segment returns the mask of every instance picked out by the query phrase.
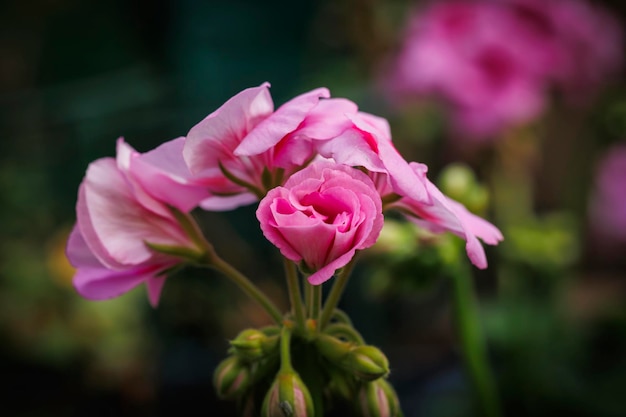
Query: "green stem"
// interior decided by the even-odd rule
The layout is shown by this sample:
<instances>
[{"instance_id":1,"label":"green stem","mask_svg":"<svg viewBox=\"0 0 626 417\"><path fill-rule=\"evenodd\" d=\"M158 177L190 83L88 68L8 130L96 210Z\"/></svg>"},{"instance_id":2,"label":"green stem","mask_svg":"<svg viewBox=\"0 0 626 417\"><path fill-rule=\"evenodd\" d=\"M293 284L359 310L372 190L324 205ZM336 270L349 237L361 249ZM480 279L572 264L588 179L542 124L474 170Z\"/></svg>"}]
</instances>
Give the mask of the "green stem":
<instances>
[{"instance_id":1,"label":"green stem","mask_svg":"<svg viewBox=\"0 0 626 417\"><path fill-rule=\"evenodd\" d=\"M502 415L501 408L494 378L489 367L486 348L484 338L481 330L476 298L472 288L472 277L466 264L462 264L452 275L454 311L457 328L466 368L477 396L484 417L498 417Z\"/></svg>"},{"instance_id":2,"label":"green stem","mask_svg":"<svg viewBox=\"0 0 626 417\"><path fill-rule=\"evenodd\" d=\"M296 265L285 257L284 261L284 265L291 307L295 316L297 327L303 330L305 321L305 308L303 304L301 290L298 278L297 269Z\"/></svg>"},{"instance_id":3,"label":"green stem","mask_svg":"<svg viewBox=\"0 0 626 417\"><path fill-rule=\"evenodd\" d=\"M244 275L228 263L219 257L211 248L210 259L204 264L216 269L221 272L233 281L242 290L250 297L256 301L270 316L276 323L282 323L282 315L278 309L270 299L254 284Z\"/></svg>"},{"instance_id":4,"label":"green stem","mask_svg":"<svg viewBox=\"0 0 626 417\"><path fill-rule=\"evenodd\" d=\"M290 354L290 350L291 336L292 332L290 326L284 325L281 330L280 345L280 357L281 363L280 368L280 372L294 372L291 362Z\"/></svg>"},{"instance_id":5,"label":"green stem","mask_svg":"<svg viewBox=\"0 0 626 417\"><path fill-rule=\"evenodd\" d=\"M356 261L356 255L344 268L335 279L333 285L324 305L321 315L320 322L318 327L320 330L324 329L330 320L345 288Z\"/></svg>"},{"instance_id":6,"label":"green stem","mask_svg":"<svg viewBox=\"0 0 626 417\"><path fill-rule=\"evenodd\" d=\"M320 330L318 325L319 322L321 309L322 291L322 284L318 285L312 285L308 283L306 284L311 286L311 298L310 303L308 307L309 311L309 317L314 320L316 324L316 329Z\"/></svg>"}]
</instances>

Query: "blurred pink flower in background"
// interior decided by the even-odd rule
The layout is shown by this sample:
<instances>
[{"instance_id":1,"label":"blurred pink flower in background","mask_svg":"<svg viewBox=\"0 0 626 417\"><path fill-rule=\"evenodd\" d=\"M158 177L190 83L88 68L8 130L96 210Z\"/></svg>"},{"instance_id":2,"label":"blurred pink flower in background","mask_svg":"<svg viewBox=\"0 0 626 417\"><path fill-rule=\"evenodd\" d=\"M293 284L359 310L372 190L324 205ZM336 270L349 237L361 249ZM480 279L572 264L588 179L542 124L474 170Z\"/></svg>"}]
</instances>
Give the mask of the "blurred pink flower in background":
<instances>
[{"instance_id":1,"label":"blurred pink flower in background","mask_svg":"<svg viewBox=\"0 0 626 417\"><path fill-rule=\"evenodd\" d=\"M595 91L607 76L619 69L621 62L621 31L616 21L605 12L578 0L478 0L473 2L454 0L434 2L425 8L415 11L410 19L399 53L382 80L392 101L401 102L411 98L434 97L448 106L455 129L469 136L484 138L495 135L508 127L526 124L540 116L548 106L550 89L556 87L568 96L580 99Z\"/></svg>"},{"instance_id":2,"label":"blurred pink flower in background","mask_svg":"<svg viewBox=\"0 0 626 417\"><path fill-rule=\"evenodd\" d=\"M612 147L601 158L598 163L594 186L590 201L589 213L590 229L596 234L603 246L610 247L615 243L626 243L626 144L620 144Z\"/></svg>"}]
</instances>

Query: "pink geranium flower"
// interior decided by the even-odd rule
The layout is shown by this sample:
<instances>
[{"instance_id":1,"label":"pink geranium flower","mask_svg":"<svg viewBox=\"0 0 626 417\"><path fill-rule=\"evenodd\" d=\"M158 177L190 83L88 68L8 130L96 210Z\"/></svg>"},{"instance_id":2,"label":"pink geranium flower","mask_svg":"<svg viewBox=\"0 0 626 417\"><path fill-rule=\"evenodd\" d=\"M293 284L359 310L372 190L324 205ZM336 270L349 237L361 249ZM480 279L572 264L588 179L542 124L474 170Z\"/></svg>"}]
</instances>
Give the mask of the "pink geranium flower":
<instances>
[{"instance_id":1,"label":"pink geranium flower","mask_svg":"<svg viewBox=\"0 0 626 417\"><path fill-rule=\"evenodd\" d=\"M541 115L547 106L550 89L558 87L570 96L577 96L594 90L621 65L620 27L605 13L579 0L481 0L470 2L458 0L434 2L412 14L399 53L385 76L384 84L389 96L397 102L418 97L432 97L443 103L458 131L475 138L488 138L508 128L529 123Z\"/></svg>"},{"instance_id":2,"label":"pink geranium flower","mask_svg":"<svg viewBox=\"0 0 626 417\"><path fill-rule=\"evenodd\" d=\"M269 84L265 83L260 86L244 90L230 99L189 131L183 154L189 168L199 182L206 186L211 195L200 204L206 210L228 210L257 201L270 188L280 182L281 178L289 175L313 156L313 150L308 142L292 134L303 122L307 116L318 104L320 98L329 96L328 90L324 88L317 89L299 96L286 103L275 111L269 91ZM249 144L252 148L251 152L241 152L241 145Z\"/></svg>"},{"instance_id":3,"label":"pink geranium flower","mask_svg":"<svg viewBox=\"0 0 626 417\"><path fill-rule=\"evenodd\" d=\"M149 245L157 245L192 255L201 251L176 217L172 208L182 213L188 212L207 196L206 190L193 184L182 157L184 138L179 138L143 155L138 153L119 138L117 145L117 158L103 158L91 163L80 186L77 204L77 222L68 241L67 250L68 259L77 270L73 281L78 293L89 299L108 299L126 292L142 283L146 283L151 304L157 304L165 279L164 272L183 261L180 257L153 250Z\"/></svg>"},{"instance_id":4,"label":"pink geranium flower","mask_svg":"<svg viewBox=\"0 0 626 417\"><path fill-rule=\"evenodd\" d=\"M266 238L280 249L281 253L288 259L301 263L304 270L312 272L308 279L311 284L318 285L331 278L336 270L346 265L353 257L357 251L369 247L375 243L383 224L382 203L377 191L367 175L356 169L327 161L316 161L301 171L293 175L284 185L271 190L260 202L257 212L257 217Z\"/></svg>"},{"instance_id":5,"label":"pink geranium flower","mask_svg":"<svg viewBox=\"0 0 626 417\"><path fill-rule=\"evenodd\" d=\"M491 2L448 1L437 3L413 15L401 52L396 60L388 84L394 97L431 96L439 98L447 104L457 129L476 137L483 137L499 131L504 127L530 121L541 113L545 105L544 79L534 74L530 67L539 60L534 58L543 50L529 47L525 33L519 30L501 6Z\"/></svg>"}]
</instances>

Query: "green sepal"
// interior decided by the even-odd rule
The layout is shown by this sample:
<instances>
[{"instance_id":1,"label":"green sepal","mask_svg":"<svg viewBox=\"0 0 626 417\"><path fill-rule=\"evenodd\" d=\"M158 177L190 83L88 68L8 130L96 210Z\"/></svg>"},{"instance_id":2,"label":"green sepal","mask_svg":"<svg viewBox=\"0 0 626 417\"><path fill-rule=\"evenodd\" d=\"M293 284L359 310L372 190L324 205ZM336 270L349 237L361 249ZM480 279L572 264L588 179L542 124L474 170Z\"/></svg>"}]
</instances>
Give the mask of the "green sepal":
<instances>
[{"instance_id":1,"label":"green sepal","mask_svg":"<svg viewBox=\"0 0 626 417\"><path fill-rule=\"evenodd\" d=\"M187 247L181 246L177 246L160 244L144 241L144 244L153 251L176 257L192 262L200 262L205 258L206 254L205 252Z\"/></svg>"}]
</instances>

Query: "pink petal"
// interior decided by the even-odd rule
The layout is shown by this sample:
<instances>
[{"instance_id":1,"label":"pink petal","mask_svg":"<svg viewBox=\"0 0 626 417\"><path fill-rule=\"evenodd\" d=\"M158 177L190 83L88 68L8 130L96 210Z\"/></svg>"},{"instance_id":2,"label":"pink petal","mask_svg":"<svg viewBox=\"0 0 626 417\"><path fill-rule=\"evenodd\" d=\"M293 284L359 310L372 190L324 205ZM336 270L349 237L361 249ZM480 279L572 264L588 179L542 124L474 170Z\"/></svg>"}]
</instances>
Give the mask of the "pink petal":
<instances>
[{"instance_id":1,"label":"pink petal","mask_svg":"<svg viewBox=\"0 0 626 417\"><path fill-rule=\"evenodd\" d=\"M307 278L308 282L313 285L319 285L331 278L332 278L336 271L337 270L347 265L354 256L357 250L352 250L334 260L318 270Z\"/></svg>"},{"instance_id":2,"label":"pink petal","mask_svg":"<svg viewBox=\"0 0 626 417\"><path fill-rule=\"evenodd\" d=\"M198 205L200 201L210 196L208 190L195 182L183 158L183 150L186 138L181 137L165 143L153 150L141 155L133 160L130 166L133 177L138 179L144 189L153 197L160 201L177 208L183 212L189 212Z\"/></svg>"},{"instance_id":3,"label":"pink petal","mask_svg":"<svg viewBox=\"0 0 626 417\"><path fill-rule=\"evenodd\" d=\"M143 242L148 242L178 246L190 246L189 239L172 217L165 218L148 211L138 203L128 186L128 183L111 158L104 158L90 164L85 179L80 187L77 208L77 216L80 229L94 254L104 265L114 268L124 265L138 265L151 258L152 253Z\"/></svg>"},{"instance_id":4,"label":"pink petal","mask_svg":"<svg viewBox=\"0 0 626 417\"><path fill-rule=\"evenodd\" d=\"M257 155L263 153L277 144L285 136L296 129L303 121L312 108L318 104L320 98L328 98L330 94L327 88L319 88L301 95L291 100L284 104L272 114L260 123L245 137L234 151L235 155Z\"/></svg>"},{"instance_id":5,"label":"pink petal","mask_svg":"<svg viewBox=\"0 0 626 417\"><path fill-rule=\"evenodd\" d=\"M246 193L242 193L230 196L211 196L201 201L200 206L202 209L210 211L227 211L254 203L258 200L258 196L248 192Z\"/></svg>"},{"instance_id":6,"label":"pink petal","mask_svg":"<svg viewBox=\"0 0 626 417\"><path fill-rule=\"evenodd\" d=\"M183 151L183 156L192 173L198 175L203 173L208 169L217 168L220 160L225 161L235 158L234 151L239 145L244 137L256 126L273 112L273 103L268 90L269 83L265 83L260 86L244 90L230 99L214 112L208 116L189 131Z\"/></svg>"}]
</instances>

